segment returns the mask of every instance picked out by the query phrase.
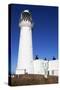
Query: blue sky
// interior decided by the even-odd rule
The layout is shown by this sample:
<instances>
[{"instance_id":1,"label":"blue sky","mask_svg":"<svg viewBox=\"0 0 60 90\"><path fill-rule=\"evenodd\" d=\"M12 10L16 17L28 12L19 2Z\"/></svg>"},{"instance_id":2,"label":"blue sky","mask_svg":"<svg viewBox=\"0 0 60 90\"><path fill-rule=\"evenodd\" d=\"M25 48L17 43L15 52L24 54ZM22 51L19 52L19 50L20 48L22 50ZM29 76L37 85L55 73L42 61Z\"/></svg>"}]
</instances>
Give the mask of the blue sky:
<instances>
[{"instance_id":1,"label":"blue sky","mask_svg":"<svg viewBox=\"0 0 60 90\"><path fill-rule=\"evenodd\" d=\"M26 9L27 9L31 12L34 25L32 32L33 49L33 57L34 59L37 54L39 57L39 58L44 59L45 57L50 60L51 60L54 55L58 60L58 7L42 6L25 5L15 4L11 4L11 73L15 73L17 63L18 59L17 60L18 54L18 48L19 44L20 30L18 25L19 23L19 19L22 11Z\"/></svg>"}]
</instances>

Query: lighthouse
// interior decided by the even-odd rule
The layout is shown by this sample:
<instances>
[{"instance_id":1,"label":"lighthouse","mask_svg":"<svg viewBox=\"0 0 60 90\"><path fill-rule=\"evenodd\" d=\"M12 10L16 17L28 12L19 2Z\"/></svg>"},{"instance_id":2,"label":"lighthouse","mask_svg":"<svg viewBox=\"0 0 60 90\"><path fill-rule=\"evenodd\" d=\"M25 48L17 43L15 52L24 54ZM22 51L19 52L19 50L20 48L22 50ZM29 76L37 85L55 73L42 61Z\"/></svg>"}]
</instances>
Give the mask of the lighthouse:
<instances>
[{"instance_id":1,"label":"lighthouse","mask_svg":"<svg viewBox=\"0 0 60 90\"><path fill-rule=\"evenodd\" d=\"M20 33L19 42L18 56L17 68L16 69L16 74L25 74L25 73L29 74L33 74L33 52L32 48L33 50L32 45L32 29L33 25L32 20L32 16L30 12L28 11L30 10L24 10L21 14L19 22Z\"/></svg>"}]
</instances>

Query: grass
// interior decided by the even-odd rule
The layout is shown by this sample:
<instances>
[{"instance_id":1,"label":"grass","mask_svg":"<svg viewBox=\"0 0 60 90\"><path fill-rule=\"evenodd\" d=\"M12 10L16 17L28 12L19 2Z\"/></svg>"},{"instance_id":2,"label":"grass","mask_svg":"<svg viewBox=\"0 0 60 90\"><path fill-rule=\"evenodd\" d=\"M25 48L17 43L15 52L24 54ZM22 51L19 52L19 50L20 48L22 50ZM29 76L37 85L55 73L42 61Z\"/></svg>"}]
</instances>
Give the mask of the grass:
<instances>
[{"instance_id":1,"label":"grass","mask_svg":"<svg viewBox=\"0 0 60 90\"><path fill-rule=\"evenodd\" d=\"M44 78L44 76L43 75L31 74L26 74L22 75L16 75L13 77L9 77L9 85L12 86L26 85L31 85L44 84L49 84L58 83L58 76L48 76L48 78Z\"/></svg>"}]
</instances>

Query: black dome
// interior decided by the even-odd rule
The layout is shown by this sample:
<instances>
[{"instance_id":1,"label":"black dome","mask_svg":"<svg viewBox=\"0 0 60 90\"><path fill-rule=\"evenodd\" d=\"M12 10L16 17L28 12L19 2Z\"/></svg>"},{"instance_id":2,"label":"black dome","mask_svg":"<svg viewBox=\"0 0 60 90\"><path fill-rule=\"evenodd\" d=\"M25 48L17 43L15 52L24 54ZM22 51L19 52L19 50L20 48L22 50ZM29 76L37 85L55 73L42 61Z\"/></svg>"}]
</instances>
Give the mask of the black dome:
<instances>
[{"instance_id":1,"label":"black dome","mask_svg":"<svg viewBox=\"0 0 60 90\"><path fill-rule=\"evenodd\" d=\"M23 11L21 15L21 20L26 20L27 22L27 20L31 22L32 22L32 16L30 12L28 11Z\"/></svg>"}]
</instances>

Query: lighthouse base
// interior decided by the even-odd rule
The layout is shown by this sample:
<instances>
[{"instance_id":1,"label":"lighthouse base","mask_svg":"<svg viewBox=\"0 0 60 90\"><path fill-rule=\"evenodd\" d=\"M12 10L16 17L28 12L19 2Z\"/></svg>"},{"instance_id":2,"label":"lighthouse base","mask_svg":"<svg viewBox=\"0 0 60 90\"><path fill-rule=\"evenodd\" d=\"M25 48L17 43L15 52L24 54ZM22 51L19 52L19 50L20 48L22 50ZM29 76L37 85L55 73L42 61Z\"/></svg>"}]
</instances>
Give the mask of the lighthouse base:
<instances>
[{"instance_id":1,"label":"lighthouse base","mask_svg":"<svg viewBox=\"0 0 60 90\"><path fill-rule=\"evenodd\" d=\"M25 70L23 69L17 69L16 72L16 74L25 74Z\"/></svg>"},{"instance_id":2,"label":"lighthouse base","mask_svg":"<svg viewBox=\"0 0 60 90\"><path fill-rule=\"evenodd\" d=\"M16 75L23 74L33 74L33 72L29 72L25 69L17 69L16 71Z\"/></svg>"}]
</instances>

